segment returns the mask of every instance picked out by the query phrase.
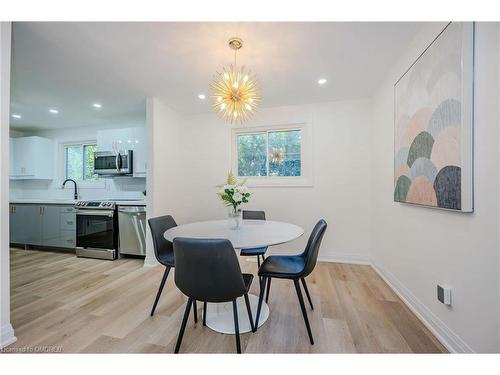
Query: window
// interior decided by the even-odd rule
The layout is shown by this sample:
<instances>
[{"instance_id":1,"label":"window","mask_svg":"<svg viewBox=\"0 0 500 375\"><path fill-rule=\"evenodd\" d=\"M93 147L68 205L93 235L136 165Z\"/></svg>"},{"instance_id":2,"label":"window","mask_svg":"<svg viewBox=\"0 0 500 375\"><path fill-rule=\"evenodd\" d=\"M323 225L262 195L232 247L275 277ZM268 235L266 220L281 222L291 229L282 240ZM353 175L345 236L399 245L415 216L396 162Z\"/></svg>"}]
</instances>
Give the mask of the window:
<instances>
[{"instance_id":1,"label":"window","mask_svg":"<svg viewBox=\"0 0 500 375\"><path fill-rule=\"evenodd\" d=\"M306 142L310 139L308 135L309 127L305 125L296 125L292 126L275 126L259 128L239 128L233 130L233 168L239 177L246 177L251 185L257 186L276 185L310 185L310 179L308 167L309 158L306 151L310 149Z\"/></svg>"},{"instance_id":2,"label":"window","mask_svg":"<svg viewBox=\"0 0 500 375\"><path fill-rule=\"evenodd\" d=\"M73 144L64 146L64 164L65 178L70 178L76 180L97 180L98 176L94 172L94 153L97 149L97 145L92 143L86 143L82 144Z\"/></svg>"}]
</instances>

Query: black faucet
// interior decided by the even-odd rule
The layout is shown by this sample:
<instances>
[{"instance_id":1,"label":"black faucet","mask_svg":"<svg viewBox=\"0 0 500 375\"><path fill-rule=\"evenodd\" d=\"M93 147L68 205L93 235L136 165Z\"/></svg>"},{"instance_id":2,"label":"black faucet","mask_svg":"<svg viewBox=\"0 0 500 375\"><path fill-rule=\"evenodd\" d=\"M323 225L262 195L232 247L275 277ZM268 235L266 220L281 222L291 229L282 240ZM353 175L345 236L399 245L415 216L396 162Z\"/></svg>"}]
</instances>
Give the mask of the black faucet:
<instances>
[{"instance_id":1,"label":"black faucet","mask_svg":"<svg viewBox=\"0 0 500 375\"><path fill-rule=\"evenodd\" d=\"M70 181L74 183L74 199L77 200L78 200L77 185L76 181L72 179L67 179L63 182L62 187L63 190L65 186L65 184L69 181Z\"/></svg>"}]
</instances>

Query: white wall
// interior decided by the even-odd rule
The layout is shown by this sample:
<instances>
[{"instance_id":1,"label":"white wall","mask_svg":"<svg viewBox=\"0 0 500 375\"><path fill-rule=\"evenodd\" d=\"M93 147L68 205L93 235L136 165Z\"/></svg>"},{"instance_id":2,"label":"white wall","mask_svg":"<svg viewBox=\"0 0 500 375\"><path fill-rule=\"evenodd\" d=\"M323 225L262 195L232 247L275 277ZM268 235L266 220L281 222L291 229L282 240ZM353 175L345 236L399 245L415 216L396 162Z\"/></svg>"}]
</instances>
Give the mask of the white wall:
<instances>
[{"instance_id":1,"label":"white wall","mask_svg":"<svg viewBox=\"0 0 500 375\"><path fill-rule=\"evenodd\" d=\"M498 25L478 23L476 29L475 91L475 210L473 214L458 213L393 203L393 164L394 96L393 85L406 69L435 37L445 25L437 23L423 29L405 54L396 62L391 74L385 80L373 97L372 165L372 257L375 265L429 324L436 334L442 338L452 351L500 352L499 265L499 161L500 157L499 72L500 61ZM451 286L453 306L448 308L437 301L435 288L438 283Z\"/></svg>"},{"instance_id":2,"label":"white wall","mask_svg":"<svg viewBox=\"0 0 500 375\"><path fill-rule=\"evenodd\" d=\"M342 260L347 259L364 261L368 260L369 238L370 175L369 170L369 135L371 108L369 100L351 100L353 101L330 102L308 105L261 109L255 119L245 126L255 126L312 122L313 187L260 187L250 188L253 195L247 208L266 210L267 219L291 222L304 228L306 233L301 239L274 249L270 252L298 252L303 250L309 233L319 218L324 218L329 224L320 253L320 258ZM179 223L227 217L227 211L216 195L216 185L223 183L231 166L231 127L212 114L183 117L176 144L177 150L175 154L177 171L170 183L175 191L175 198L162 212L171 212Z\"/></svg>"},{"instance_id":3,"label":"white wall","mask_svg":"<svg viewBox=\"0 0 500 375\"><path fill-rule=\"evenodd\" d=\"M147 219L171 213L177 201L176 192L176 185L180 183L179 178L176 172L179 165L179 159L178 150L182 147L181 140L179 136L180 117L165 104L164 100L157 98L148 98L146 106L146 135L148 147L147 192ZM147 229L147 243L145 263L146 266L153 266L158 264L155 258L152 245L150 229Z\"/></svg>"},{"instance_id":4,"label":"white wall","mask_svg":"<svg viewBox=\"0 0 500 375\"><path fill-rule=\"evenodd\" d=\"M9 216L8 209L9 187L8 179L9 171L9 121L10 117L9 113L10 101L10 69L11 37L11 22L0 22L0 156L0 267L0 349L4 346L8 345L16 340L12 326L10 323L10 278L9 271L10 267L9 252Z\"/></svg>"},{"instance_id":5,"label":"white wall","mask_svg":"<svg viewBox=\"0 0 500 375\"><path fill-rule=\"evenodd\" d=\"M54 141L54 153L53 166L55 173L54 179L50 181L42 180L14 180L10 182L10 199L38 199L42 198L59 199L73 199L73 185L68 185L65 189L61 189L61 184L65 179L63 167L63 157L61 151L61 144L69 142L94 141L97 139L97 131L112 128L125 128L129 126L125 124L120 126L112 126L108 127L100 126L75 127L69 128L49 130L25 132L20 133L11 131L11 136L32 136L34 135L44 137ZM146 189L146 183L145 178L119 177L117 178L101 178L95 182L87 182L79 184L79 199L144 199L142 192Z\"/></svg>"}]
</instances>

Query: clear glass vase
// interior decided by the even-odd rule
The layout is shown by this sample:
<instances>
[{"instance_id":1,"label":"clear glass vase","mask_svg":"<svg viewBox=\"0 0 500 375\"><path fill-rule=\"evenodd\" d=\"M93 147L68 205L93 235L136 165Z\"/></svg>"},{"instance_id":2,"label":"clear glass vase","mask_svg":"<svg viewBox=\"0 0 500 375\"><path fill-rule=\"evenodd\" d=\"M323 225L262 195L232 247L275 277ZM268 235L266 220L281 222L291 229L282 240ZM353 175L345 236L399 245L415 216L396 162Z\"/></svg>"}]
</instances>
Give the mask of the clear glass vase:
<instances>
[{"instance_id":1,"label":"clear glass vase","mask_svg":"<svg viewBox=\"0 0 500 375\"><path fill-rule=\"evenodd\" d=\"M241 228L242 224L242 211L239 207L235 209L235 208L231 207L228 214L228 223L230 228L236 230Z\"/></svg>"}]
</instances>

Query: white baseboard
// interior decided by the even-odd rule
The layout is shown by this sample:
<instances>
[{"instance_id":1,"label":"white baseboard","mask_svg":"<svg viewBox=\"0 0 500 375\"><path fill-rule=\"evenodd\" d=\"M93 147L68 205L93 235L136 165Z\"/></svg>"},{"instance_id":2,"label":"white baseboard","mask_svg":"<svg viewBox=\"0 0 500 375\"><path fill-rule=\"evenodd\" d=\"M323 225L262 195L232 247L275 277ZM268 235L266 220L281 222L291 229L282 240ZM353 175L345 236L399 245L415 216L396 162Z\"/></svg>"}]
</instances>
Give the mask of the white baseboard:
<instances>
[{"instance_id":1,"label":"white baseboard","mask_svg":"<svg viewBox=\"0 0 500 375\"><path fill-rule=\"evenodd\" d=\"M0 349L1 349L17 341L17 339L14 335L14 331L12 325L9 323L0 327Z\"/></svg>"},{"instance_id":2,"label":"white baseboard","mask_svg":"<svg viewBox=\"0 0 500 375\"><path fill-rule=\"evenodd\" d=\"M474 350L466 343L428 308L407 288L393 275L372 262L371 266L391 288L416 316L451 353L474 353Z\"/></svg>"},{"instance_id":3,"label":"white baseboard","mask_svg":"<svg viewBox=\"0 0 500 375\"><path fill-rule=\"evenodd\" d=\"M350 264L371 265L370 259L366 255L360 254L351 254L334 253L330 254L322 254L318 257L318 261L323 262L346 263Z\"/></svg>"}]
</instances>

